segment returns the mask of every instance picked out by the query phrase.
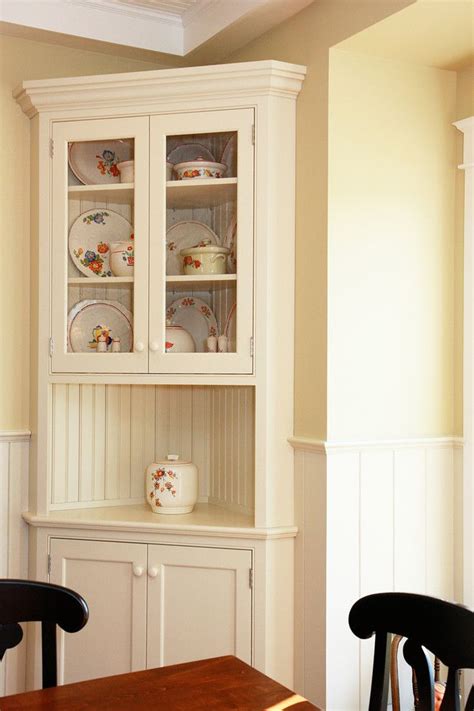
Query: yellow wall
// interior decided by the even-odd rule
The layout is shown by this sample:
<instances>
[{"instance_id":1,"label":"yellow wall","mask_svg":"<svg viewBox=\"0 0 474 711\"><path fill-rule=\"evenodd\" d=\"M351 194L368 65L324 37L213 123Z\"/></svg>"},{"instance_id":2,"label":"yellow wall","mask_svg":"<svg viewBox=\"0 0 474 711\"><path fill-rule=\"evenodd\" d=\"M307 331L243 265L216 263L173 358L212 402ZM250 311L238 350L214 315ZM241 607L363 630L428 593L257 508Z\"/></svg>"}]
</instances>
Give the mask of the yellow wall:
<instances>
[{"instance_id":1,"label":"yellow wall","mask_svg":"<svg viewBox=\"0 0 474 711\"><path fill-rule=\"evenodd\" d=\"M414 0L395 0L391 2L335 2L331 0L318 0L296 16L229 57L227 61L248 61L262 59L274 59L308 65L308 72L298 102L297 114L296 290L295 433L300 436L326 439L327 321L327 200L328 85L330 47L407 5Z\"/></svg>"},{"instance_id":2,"label":"yellow wall","mask_svg":"<svg viewBox=\"0 0 474 711\"><path fill-rule=\"evenodd\" d=\"M463 435L463 265L464 215L464 171L458 169L456 177L456 199L455 232L456 243L455 254L455 322L455 417L454 430L457 435ZM456 107L456 120L460 120L474 115L474 64L457 72ZM456 140L457 146L456 164L461 164L463 160L463 136L462 132L457 132Z\"/></svg>"},{"instance_id":3,"label":"yellow wall","mask_svg":"<svg viewBox=\"0 0 474 711\"><path fill-rule=\"evenodd\" d=\"M328 341L328 439L353 440L452 435L454 420L453 374L454 370L454 207L456 130L451 126L456 114L456 73L337 49L331 53L329 106Z\"/></svg>"},{"instance_id":4,"label":"yellow wall","mask_svg":"<svg viewBox=\"0 0 474 711\"><path fill-rule=\"evenodd\" d=\"M29 254L30 250L29 211L29 148L30 122L11 97L12 90L23 80L30 79L156 69L155 64L73 49L2 35L0 41L0 196L2 260L0 284L0 312L2 336L0 350L0 430L28 429L29 425L29 332Z\"/></svg>"}]
</instances>

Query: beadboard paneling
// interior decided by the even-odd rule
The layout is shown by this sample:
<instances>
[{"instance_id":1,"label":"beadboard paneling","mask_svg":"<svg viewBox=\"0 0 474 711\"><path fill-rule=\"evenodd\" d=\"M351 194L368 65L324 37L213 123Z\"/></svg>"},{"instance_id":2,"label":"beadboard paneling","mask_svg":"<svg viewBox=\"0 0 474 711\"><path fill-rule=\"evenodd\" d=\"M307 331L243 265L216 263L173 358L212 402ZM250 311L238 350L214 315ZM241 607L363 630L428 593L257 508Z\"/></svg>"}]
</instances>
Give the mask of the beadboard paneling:
<instances>
[{"instance_id":1,"label":"beadboard paneling","mask_svg":"<svg viewBox=\"0 0 474 711\"><path fill-rule=\"evenodd\" d=\"M52 488L52 508L106 504L122 504L144 501L144 472L149 463L165 458L168 453L175 453L197 464L200 474L199 499L248 512L254 511L254 406L253 389L248 387L171 386L137 385L100 385L54 384L52 396L53 427Z\"/></svg>"},{"instance_id":2,"label":"beadboard paneling","mask_svg":"<svg viewBox=\"0 0 474 711\"><path fill-rule=\"evenodd\" d=\"M211 430L210 445L211 449L210 488L209 502L248 512L252 512L254 507L254 390L249 387L231 387L219 386L211 389Z\"/></svg>"},{"instance_id":3,"label":"beadboard paneling","mask_svg":"<svg viewBox=\"0 0 474 711\"><path fill-rule=\"evenodd\" d=\"M21 518L21 513L28 510L28 476L29 454L29 434L20 435L16 434L9 439L8 434L0 433L0 577L9 577L28 578L28 539L27 526ZM26 639L20 646L7 652L0 666L0 696L25 691L25 667Z\"/></svg>"},{"instance_id":4,"label":"beadboard paneling","mask_svg":"<svg viewBox=\"0 0 474 711\"><path fill-rule=\"evenodd\" d=\"M360 641L351 633L347 621L350 608L359 597L376 592L392 590L424 593L451 599L454 594L455 568L454 559L455 483L462 476L455 464L460 458L456 440L446 438L441 440L426 440L391 442L329 444L294 440L295 458L296 523L299 529L296 557L296 600L304 608L297 611L296 640L297 690L314 702L331 711L351 711L367 708L372 666L373 640ZM409 671L400 654L401 704L412 705ZM308 630L319 613L324 616L324 630L319 630L308 645ZM324 673L316 674L315 658L324 667ZM326 605L321 613L322 588L327 596Z\"/></svg>"}]
</instances>

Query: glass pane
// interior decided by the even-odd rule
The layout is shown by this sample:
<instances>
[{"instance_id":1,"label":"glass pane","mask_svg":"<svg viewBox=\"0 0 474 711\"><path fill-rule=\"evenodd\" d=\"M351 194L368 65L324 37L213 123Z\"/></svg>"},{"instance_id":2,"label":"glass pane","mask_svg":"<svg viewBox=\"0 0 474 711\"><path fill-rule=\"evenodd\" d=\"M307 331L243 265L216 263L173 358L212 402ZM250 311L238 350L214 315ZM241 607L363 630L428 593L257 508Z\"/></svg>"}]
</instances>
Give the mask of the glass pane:
<instances>
[{"instance_id":1,"label":"glass pane","mask_svg":"<svg viewBox=\"0 0 474 711\"><path fill-rule=\"evenodd\" d=\"M238 139L237 132L216 132L188 135L168 136L166 147L167 162L166 223L166 320L165 351L173 353L182 352L207 352L220 354L236 350L236 334L238 268L236 256L237 241Z\"/></svg>"},{"instance_id":2,"label":"glass pane","mask_svg":"<svg viewBox=\"0 0 474 711\"><path fill-rule=\"evenodd\" d=\"M92 353L97 355L131 352L133 348L133 304L135 259L134 248L134 139L111 139L111 140L70 142L68 148L68 304L67 341L68 352Z\"/></svg>"}]
</instances>

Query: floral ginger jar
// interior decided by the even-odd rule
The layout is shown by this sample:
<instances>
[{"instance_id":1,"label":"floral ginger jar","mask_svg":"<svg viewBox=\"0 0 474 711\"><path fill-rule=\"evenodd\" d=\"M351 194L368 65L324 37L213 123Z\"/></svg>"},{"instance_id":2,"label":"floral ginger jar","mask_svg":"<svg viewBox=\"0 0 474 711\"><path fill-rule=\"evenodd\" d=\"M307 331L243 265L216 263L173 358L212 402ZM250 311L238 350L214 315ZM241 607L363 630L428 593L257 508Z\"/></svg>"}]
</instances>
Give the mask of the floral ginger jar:
<instances>
[{"instance_id":1,"label":"floral ginger jar","mask_svg":"<svg viewBox=\"0 0 474 711\"><path fill-rule=\"evenodd\" d=\"M179 455L169 454L166 460L152 463L146 468L145 491L146 499L154 513L163 514L181 514L190 513L193 509L198 497L198 469L192 462L179 459Z\"/></svg>"}]
</instances>

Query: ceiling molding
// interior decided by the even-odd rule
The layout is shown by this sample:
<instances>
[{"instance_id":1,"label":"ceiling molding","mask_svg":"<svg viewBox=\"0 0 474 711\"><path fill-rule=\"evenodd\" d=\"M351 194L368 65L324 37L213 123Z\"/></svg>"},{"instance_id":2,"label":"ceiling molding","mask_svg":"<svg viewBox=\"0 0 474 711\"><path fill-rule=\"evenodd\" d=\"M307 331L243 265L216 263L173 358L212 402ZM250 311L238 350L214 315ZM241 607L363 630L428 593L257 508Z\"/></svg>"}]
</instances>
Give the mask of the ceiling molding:
<instances>
[{"instance_id":1,"label":"ceiling molding","mask_svg":"<svg viewBox=\"0 0 474 711\"><path fill-rule=\"evenodd\" d=\"M57 33L63 45L69 38L85 42L95 41L135 49L139 51L172 55L177 59L201 50L218 36L224 50L233 51L311 4L314 0L218 0L40 0L3 0L0 4L0 21L3 25L28 28L33 31Z\"/></svg>"}]
</instances>

